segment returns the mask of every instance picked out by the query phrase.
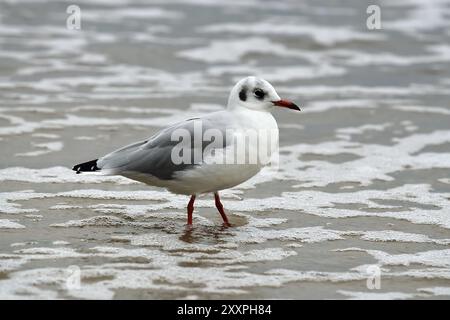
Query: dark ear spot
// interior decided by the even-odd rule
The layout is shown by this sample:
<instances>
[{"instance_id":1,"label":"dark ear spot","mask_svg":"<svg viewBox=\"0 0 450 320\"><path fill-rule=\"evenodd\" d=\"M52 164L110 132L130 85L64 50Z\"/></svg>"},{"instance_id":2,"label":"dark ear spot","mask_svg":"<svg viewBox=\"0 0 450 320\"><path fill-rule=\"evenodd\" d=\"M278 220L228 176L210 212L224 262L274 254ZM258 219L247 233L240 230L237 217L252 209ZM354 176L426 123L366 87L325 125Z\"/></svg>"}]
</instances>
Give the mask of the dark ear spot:
<instances>
[{"instance_id":1,"label":"dark ear spot","mask_svg":"<svg viewBox=\"0 0 450 320\"><path fill-rule=\"evenodd\" d=\"M246 87L242 87L241 91L239 93L239 97L241 101L246 101L247 97L247 89Z\"/></svg>"}]
</instances>

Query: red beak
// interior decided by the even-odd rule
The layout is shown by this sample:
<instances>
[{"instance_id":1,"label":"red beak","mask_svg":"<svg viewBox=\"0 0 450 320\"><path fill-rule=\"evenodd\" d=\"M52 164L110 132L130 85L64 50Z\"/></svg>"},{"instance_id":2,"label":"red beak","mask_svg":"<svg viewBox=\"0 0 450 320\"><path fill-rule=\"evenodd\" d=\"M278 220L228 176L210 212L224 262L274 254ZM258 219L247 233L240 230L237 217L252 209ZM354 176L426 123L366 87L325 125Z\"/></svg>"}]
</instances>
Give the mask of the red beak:
<instances>
[{"instance_id":1,"label":"red beak","mask_svg":"<svg viewBox=\"0 0 450 320\"><path fill-rule=\"evenodd\" d=\"M272 102L273 104L280 107L283 107L299 111L301 111L301 110L296 104L291 101L281 99L283 100L273 101Z\"/></svg>"}]
</instances>

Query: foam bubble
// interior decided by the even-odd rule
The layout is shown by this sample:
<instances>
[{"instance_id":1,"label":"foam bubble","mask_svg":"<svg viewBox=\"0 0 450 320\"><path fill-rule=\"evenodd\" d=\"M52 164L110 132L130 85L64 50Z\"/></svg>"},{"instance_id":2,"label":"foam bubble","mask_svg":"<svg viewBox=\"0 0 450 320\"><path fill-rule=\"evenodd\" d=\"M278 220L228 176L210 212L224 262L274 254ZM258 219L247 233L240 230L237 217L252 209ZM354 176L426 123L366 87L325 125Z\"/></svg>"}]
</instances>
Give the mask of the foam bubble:
<instances>
[{"instance_id":1,"label":"foam bubble","mask_svg":"<svg viewBox=\"0 0 450 320\"><path fill-rule=\"evenodd\" d=\"M22 229L26 228L25 226L18 223L12 221L8 219L0 219L0 229Z\"/></svg>"},{"instance_id":2,"label":"foam bubble","mask_svg":"<svg viewBox=\"0 0 450 320\"><path fill-rule=\"evenodd\" d=\"M360 292L356 291L338 290L337 292L347 297L352 300L397 300L412 299L418 296L415 294L399 292Z\"/></svg>"},{"instance_id":3,"label":"foam bubble","mask_svg":"<svg viewBox=\"0 0 450 320\"><path fill-rule=\"evenodd\" d=\"M384 39L384 36L377 34L369 34L356 31L349 27L345 26L335 26L331 27L297 23L293 24L288 24L280 22L273 23L269 22L260 22L256 23L229 23L212 25L201 27L199 31L207 33L229 33L249 35L249 34L258 35L274 35L286 37L290 37L307 36L311 38L318 44L326 46L332 46L338 43L348 42L357 40L368 41L380 40Z\"/></svg>"},{"instance_id":4,"label":"foam bubble","mask_svg":"<svg viewBox=\"0 0 450 320\"><path fill-rule=\"evenodd\" d=\"M60 141L55 141L57 142L37 143L32 143L33 146L41 149L42 150L31 151L23 153L18 153L14 155L16 156L38 156L46 154L53 152L61 151L63 148L64 144Z\"/></svg>"},{"instance_id":5,"label":"foam bubble","mask_svg":"<svg viewBox=\"0 0 450 320\"><path fill-rule=\"evenodd\" d=\"M7 167L9 168L0 169L0 181L16 181L34 183L85 183L96 184L103 183L126 184L138 184L134 181L120 176L108 176L96 174L84 174L76 175L74 171L65 167L54 167L39 169L35 169L20 167Z\"/></svg>"},{"instance_id":6,"label":"foam bubble","mask_svg":"<svg viewBox=\"0 0 450 320\"><path fill-rule=\"evenodd\" d=\"M268 54L285 57L294 56L302 56L302 53L289 49L283 45L274 42L266 38L256 37L250 37L237 40L213 40L208 46L180 51L177 55L180 57L193 60L197 60L209 63L234 62L240 61L244 56L251 53Z\"/></svg>"},{"instance_id":7,"label":"foam bubble","mask_svg":"<svg viewBox=\"0 0 450 320\"><path fill-rule=\"evenodd\" d=\"M436 296L450 296L450 287L431 287L427 288L419 288L418 291Z\"/></svg>"},{"instance_id":8,"label":"foam bubble","mask_svg":"<svg viewBox=\"0 0 450 320\"><path fill-rule=\"evenodd\" d=\"M428 243L432 243L444 245L450 244L450 239L432 239L426 235L421 234L407 233L399 231L387 230L383 230L381 231L368 231L364 232L361 238L364 240L372 241L391 242L405 242Z\"/></svg>"}]
</instances>

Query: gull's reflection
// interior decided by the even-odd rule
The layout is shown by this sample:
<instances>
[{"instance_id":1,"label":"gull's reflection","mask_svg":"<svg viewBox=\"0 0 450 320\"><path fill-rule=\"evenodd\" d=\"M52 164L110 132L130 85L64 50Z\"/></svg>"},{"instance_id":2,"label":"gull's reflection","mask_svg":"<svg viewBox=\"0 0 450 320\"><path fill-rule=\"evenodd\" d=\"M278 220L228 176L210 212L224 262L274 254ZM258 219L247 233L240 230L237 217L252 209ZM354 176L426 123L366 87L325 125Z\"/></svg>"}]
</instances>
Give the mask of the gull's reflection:
<instances>
[{"instance_id":1,"label":"gull's reflection","mask_svg":"<svg viewBox=\"0 0 450 320\"><path fill-rule=\"evenodd\" d=\"M184 232L180 235L179 240L190 244L195 243L207 243L216 244L224 241L223 238L232 235L233 227L228 226L224 224L219 226L194 226L190 225L185 227Z\"/></svg>"}]
</instances>

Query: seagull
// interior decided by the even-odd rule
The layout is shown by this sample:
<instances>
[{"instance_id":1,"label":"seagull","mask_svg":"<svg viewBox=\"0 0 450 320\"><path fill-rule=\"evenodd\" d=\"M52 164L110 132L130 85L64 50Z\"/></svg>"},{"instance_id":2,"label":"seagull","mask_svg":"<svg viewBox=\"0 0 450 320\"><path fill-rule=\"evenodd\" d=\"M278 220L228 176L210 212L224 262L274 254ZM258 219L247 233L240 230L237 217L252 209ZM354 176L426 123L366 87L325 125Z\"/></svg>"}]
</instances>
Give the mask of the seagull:
<instances>
[{"instance_id":1,"label":"seagull","mask_svg":"<svg viewBox=\"0 0 450 320\"><path fill-rule=\"evenodd\" d=\"M263 79L251 76L238 81L230 93L226 109L176 123L166 128L147 139L128 145L97 159L75 165L73 169L78 174L84 172L98 172L108 175L120 175L153 186L165 188L172 193L191 196L187 206L187 225L191 227L195 199L199 194L213 193L216 207L222 218L225 226L231 226L219 196L219 191L239 185L254 176L265 166L270 163L271 156L278 150L278 125L271 112L276 106L300 111L299 107L292 101L281 99L271 84ZM269 136L262 140L263 135Z\"/></svg>"}]
</instances>

